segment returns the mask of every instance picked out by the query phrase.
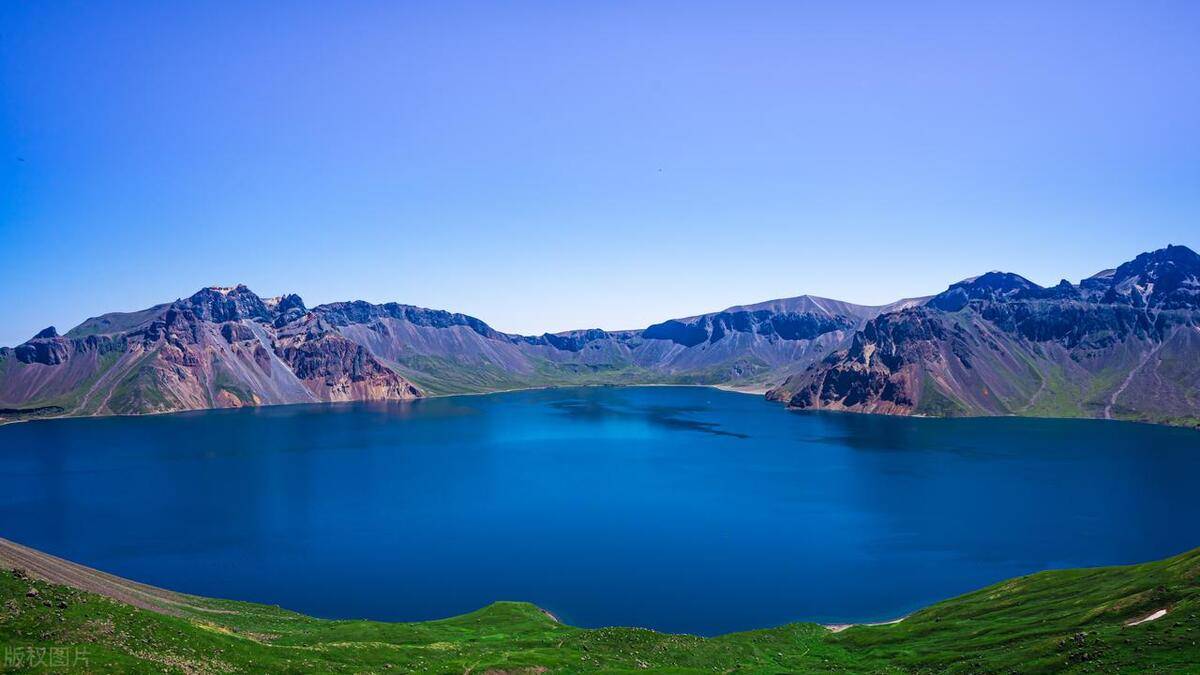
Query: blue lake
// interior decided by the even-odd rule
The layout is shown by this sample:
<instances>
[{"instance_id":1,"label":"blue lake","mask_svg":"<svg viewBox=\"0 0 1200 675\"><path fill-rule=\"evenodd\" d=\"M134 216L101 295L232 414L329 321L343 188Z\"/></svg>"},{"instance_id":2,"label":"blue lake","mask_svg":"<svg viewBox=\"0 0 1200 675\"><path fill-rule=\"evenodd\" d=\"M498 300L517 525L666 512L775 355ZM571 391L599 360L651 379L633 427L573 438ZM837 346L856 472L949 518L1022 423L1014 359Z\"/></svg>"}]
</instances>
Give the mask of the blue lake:
<instances>
[{"instance_id":1,"label":"blue lake","mask_svg":"<svg viewBox=\"0 0 1200 675\"><path fill-rule=\"evenodd\" d=\"M576 626L635 625L710 635L801 620L828 622L883 620L1008 577L1047 568L1127 563L1162 558L1200 545L1200 432L1117 422L1020 419L937 420L788 412L755 396L688 387L562 389L431 399L408 404L352 404L211 411L163 416L43 421L0 427L0 536L132 579L189 593L270 603L322 617L420 620L468 612L495 600L530 600Z\"/></svg>"}]
</instances>

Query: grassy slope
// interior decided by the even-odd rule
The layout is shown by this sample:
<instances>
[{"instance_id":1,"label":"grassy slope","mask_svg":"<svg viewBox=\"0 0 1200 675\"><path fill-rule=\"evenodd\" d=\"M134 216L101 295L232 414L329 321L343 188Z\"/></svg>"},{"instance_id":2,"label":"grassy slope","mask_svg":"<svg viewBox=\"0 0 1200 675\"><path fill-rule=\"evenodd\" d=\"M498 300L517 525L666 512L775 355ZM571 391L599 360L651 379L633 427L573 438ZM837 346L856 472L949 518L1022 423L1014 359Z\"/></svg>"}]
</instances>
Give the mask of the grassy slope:
<instances>
[{"instance_id":1,"label":"grassy slope","mask_svg":"<svg viewBox=\"0 0 1200 675\"><path fill-rule=\"evenodd\" d=\"M25 579L11 572L0 573L0 640L7 648L66 646L85 649L88 672L301 672L523 672L637 671L648 668L660 672L1049 672L1200 672L1200 553L1200 549L1163 561L1124 567L1045 572L1015 579L926 608L896 625L857 627L835 634L815 624L798 624L707 639L626 628L582 629L559 624L528 603L499 603L460 617L416 624L318 620L268 606L181 596L185 603L170 606L173 616L137 608L73 588ZM1164 607L1170 612L1157 621L1131 627L1124 624Z\"/></svg>"},{"instance_id":2,"label":"grassy slope","mask_svg":"<svg viewBox=\"0 0 1200 675\"><path fill-rule=\"evenodd\" d=\"M601 385L682 384L712 384L751 385L765 383L766 364L754 359L731 360L703 370L689 370L676 373L660 372L629 364L614 366L590 366L574 363L559 363L547 360L535 360L535 368L529 373L510 372L491 364L478 363L462 364L446 358L426 356L413 356L392 365L397 372L414 383L427 393L439 395L488 392L515 389ZM731 379L729 374L736 365L752 375Z\"/></svg>"},{"instance_id":3,"label":"grassy slope","mask_svg":"<svg viewBox=\"0 0 1200 675\"><path fill-rule=\"evenodd\" d=\"M90 318L67 332L65 337L72 338L78 338L96 334L115 334L127 332L151 322L167 309L170 303L164 303L142 310L131 312L116 312Z\"/></svg>"},{"instance_id":4,"label":"grassy slope","mask_svg":"<svg viewBox=\"0 0 1200 675\"><path fill-rule=\"evenodd\" d=\"M118 362L122 354L118 352L109 352L99 356L95 372L78 384L74 389L57 396L31 399L11 404L0 403L0 407L7 405L19 410L36 410L42 407L62 408L57 414L92 414L95 410L80 410L81 403L89 390L104 374ZM0 378L6 377L7 372L23 366L13 357L4 359L0 359ZM29 414L16 413L8 416L14 420L40 417L40 413Z\"/></svg>"},{"instance_id":5,"label":"grassy slope","mask_svg":"<svg viewBox=\"0 0 1200 675\"><path fill-rule=\"evenodd\" d=\"M589 369L585 366L558 364L548 361L538 361L531 372L525 373L510 371L490 363L461 363L449 358L420 355L407 356L403 361L389 363L399 374L411 381L428 394L442 395L470 393L483 393L506 390L556 386L572 386L588 384L638 384L653 380L653 375L647 371L633 367Z\"/></svg>"}]
</instances>

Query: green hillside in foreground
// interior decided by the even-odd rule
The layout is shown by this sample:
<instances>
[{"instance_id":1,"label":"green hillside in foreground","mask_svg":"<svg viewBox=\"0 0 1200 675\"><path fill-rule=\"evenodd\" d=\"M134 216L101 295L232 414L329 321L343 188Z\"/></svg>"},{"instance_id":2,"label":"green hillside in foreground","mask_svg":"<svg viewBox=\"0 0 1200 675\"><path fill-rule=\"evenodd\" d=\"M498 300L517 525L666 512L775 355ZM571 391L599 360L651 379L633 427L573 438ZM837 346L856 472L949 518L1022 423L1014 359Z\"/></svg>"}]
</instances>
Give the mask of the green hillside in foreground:
<instances>
[{"instance_id":1,"label":"green hillside in foreground","mask_svg":"<svg viewBox=\"0 0 1200 675\"><path fill-rule=\"evenodd\" d=\"M0 573L0 646L5 650L4 672L438 672L451 673L632 672L648 670L658 672L1200 672L1200 553L1199 549L1166 560L1131 566L1044 572L1014 579L928 607L893 625L853 627L837 633L816 624L796 624L711 638L664 634L633 628L582 629L561 624L531 604L504 601L452 619L415 623L319 620L270 606L181 595L136 584L46 556L30 560L30 569L10 571L14 558L4 556L6 570ZM124 602L73 587L36 580L35 575L59 578L121 598ZM1139 625L1126 625L1164 609L1165 616Z\"/></svg>"}]
</instances>

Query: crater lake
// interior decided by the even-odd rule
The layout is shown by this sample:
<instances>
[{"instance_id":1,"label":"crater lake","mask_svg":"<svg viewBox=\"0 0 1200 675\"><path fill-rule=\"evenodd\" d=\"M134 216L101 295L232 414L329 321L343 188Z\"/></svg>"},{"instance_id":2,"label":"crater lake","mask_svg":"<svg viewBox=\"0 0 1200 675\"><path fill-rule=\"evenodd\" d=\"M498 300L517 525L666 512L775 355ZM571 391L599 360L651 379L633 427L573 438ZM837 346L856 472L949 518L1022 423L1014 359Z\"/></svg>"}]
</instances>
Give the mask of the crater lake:
<instances>
[{"instance_id":1,"label":"crater lake","mask_svg":"<svg viewBox=\"0 0 1200 675\"><path fill-rule=\"evenodd\" d=\"M0 535L55 555L135 580L183 592L274 604L320 617L422 620L464 613L498 600L532 601L574 626L628 625L708 635L799 621L850 622L891 620L931 603L1011 577L1044 569L1131 563L1163 558L1200 544L1200 504L1193 479L1200 474L1200 434L1195 430L1106 421L1011 418L935 419L791 412L755 396L701 387L593 387L425 399L409 403L301 405L130 417L46 420L0 427Z\"/></svg>"}]
</instances>

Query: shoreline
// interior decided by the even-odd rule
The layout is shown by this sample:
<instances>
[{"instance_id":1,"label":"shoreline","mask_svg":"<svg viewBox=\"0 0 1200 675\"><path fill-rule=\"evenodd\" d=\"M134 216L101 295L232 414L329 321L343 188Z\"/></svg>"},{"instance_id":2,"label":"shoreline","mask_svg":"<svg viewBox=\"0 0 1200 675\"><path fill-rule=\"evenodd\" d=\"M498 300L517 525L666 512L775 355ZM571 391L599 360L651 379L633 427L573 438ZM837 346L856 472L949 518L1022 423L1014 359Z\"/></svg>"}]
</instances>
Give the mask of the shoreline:
<instances>
[{"instance_id":1,"label":"shoreline","mask_svg":"<svg viewBox=\"0 0 1200 675\"><path fill-rule=\"evenodd\" d=\"M217 611L196 600L210 598L167 589L113 574L36 549L0 536L0 569L19 570L24 574L49 582L91 592L131 606L173 616L181 616L188 610L209 613ZM890 621L874 622L822 624L810 621L788 621L780 626L796 623L810 624L824 627L834 634L855 626L883 626L896 624L911 616L906 615ZM542 614L557 624L563 624L562 618L540 605L533 605ZM447 620L460 615L451 615L440 619L405 621L364 620L380 623L406 623ZM683 635L683 633L665 633L656 629L637 626L622 626L669 635ZM313 617L325 621L349 621L354 619ZM218 598L218 600L254 603L234 598ZM735 631L710 637L717 637L744 631ZM771 626L764 629L780 627Z\"/></svg>"},{"instance_id":2,"label":"shoreline","mask_svg":"<svg viewBox=\"0 0 1200 675\"><path fill-rule=\"evenodd\" d=\"M726 384L656 383L635 383L625 384L603 383L584 384L555 384L484 391L425 395L410 399L387 400L315 401L278 403L249 406L196 408L165 411L151 411L139 413L111 413L100 415L61 415L33 417L0 421L0 427L16 424L48 420L79 419L98 419L118 417L138 417L214 411L308 405L330 405L360 403L413 403L428 399L439 399L557 389L586 388L677 387L709 388L731 393L764 397L771 387L751 387L741 388ZM936 416L923 414L898 414L842 409L816 408L802 409L780 402L781 409L786 412L826 413L934 420L1010 419L1101 421L1122 424L1134 424L1170 428L1184 429L1200 432L1200 424L1184 423L1176 424L1146 420L1122 419L1109 419L1102 417L1076 417L1033 416L1016 414L993 415Z\"/></svg>"},{"instance_id":3,"label":"shoreline","mask_svg":"<svg viewBox=\"0 0 1200 675\"><path fill-rule=\"evenodd\" d=\"M0 536L0 571L11 571L18 581L28 583L35 579L99 595L121 604L208 625L220 615L239 614L239 608L228 603L251 606L258 604L252 601L194 595L140 582L41 551ZM794 625L806 625L823 628L830 634L840 633L852 627L879 628L896 625L915 617L919 624L930 624L930 617L924 616L931 608L976 597L982 590L1011 588L1017 580L1025 581L1070 571L1090 570L1099 573L1110 573L1156 565L1161 566L1188 556L1200 555L1200 549L1192 549L1167 558L1123 565L1106 565L1044 570L995 582L979 589L945 599L891 621L832 623L827 624L801 620L792 620L772 627L749 629L698 637L702 639L714 639L757 631L767 631ZM380 625L433 624L465 617L498 605L523 604L555 624L566 625L558 615L536 604L519 601L494 601L479 610L435 619L407 620L392 620L329 618L307 615L310 619L333 622L364 621ZM1130 615L1120 619L1118 625L1122 631L1172 615L1173 605L1151 603L1147 608L1128 607ZM685 633L674 633L628 625L611 625L584 630L599 630L629 628L666 636L694 635ZM1162 584L1161 580L1155 579L1145 584ZM36 592L30 591L26 597L36 597Z\"/></svg>"},{"instance_id":4,"label":"shoreline","mask_svg":"<svg viewBox=\"0 0 1200 675\"><path fill-rule=\"evenodd\" d=\"M715 389L732 393L755 395L765 395L770 388L739 388L725 384L706 384L646 383L615 384L611 383L588 383L586 384L546 385L493 390L489 391L440 394L432 394L409 400L416 401L424 399L447 398L466 396L480 396L496 394L559 389L586 388L657 388L678 387L701 388ZM291 404L274 404L278 405L293 405Z\"/></svg>"},{"instance_id":5,"label":"shoreline","mask_svg":"<svg viewBox=\"0 0 1200 675\"><path fill-rule=\"evenodd\" d=\"M726 385L654 383L632 384L604 384L550 385L502 389L487 391L444 394L431 394L409 399L386 400L314 401L304 401L243 406L195 408L178 410L160 411L150 411L138 413L111 413L100 415L52 415L0 421L0 427L8 425L41 421L71 419L94 419L154 416L201 412L308 405L324 405L366 403L414 403L422 400L474 396L484 396L496 394L558 389L584 388L685 387L708 388L734 393L763 396L768 389L739 389Z\"/></svg>"},{"instance_id":6,"label":"shoreline","mask_svg":"<svg viewBox=\"0 0 1200 675\"><path fill-rule=\"evenodd\" d=\"M893 625L898 624L906 619L911 615L906 615L899 618L888 621L875 622L847 623L820 624L832 633L838 633L850 628L858 626L870 626L875 627Z\"/></svg>"},{"instance_id":7,"label":"shoreline","mask_svg":"<svg viewBox=\"0 0 1200 675\"><path fill-rule=\"evenodd\" d=\"M242 410L242 408L264 408L288 406L310 406L356 404L408 404L427 399L450 399L456 396L489 396L493 394L510 394L520 392L535 392L546 389L562 389L652 387L690 387L716 389L733 394L744 394L754 396L766 396L770 387L739 388L726 384L680 384L668 382L643 382L626 384L606 383L571 384L543 384L537 387L516 387L508 389L493 389L488 392L466 392L451 394L429 394L413 399L370 401L365 400L343 401L297 401L286 404L268 404L253 406L189 408L185 410L95 414L58 414L50 416L0 420L0 427L10 425L53 419L99 419L117 417L143 417L194 412ZM1200 432L1200 424L1174 424L1143 419L1112 419L1101 417L1061 417L1027 416L1023 414L971 414L967 416L931 416L927 414L901 414L825 408L799 408L780 402L781 410L785 412L859 414L863 416L902 417L921 419L1048 419L1081 420L1085 422L1109 422L1119 424L1139 424L1149 426L1162 426L1169 429L1186 429Z\"/></svg>"},{"instance_id":8,"label":"shoreline","mask_svg":"<svg viewBox=\"0 0 1200 675\"><path fill-rule=\"evenodd\" d=\"M903 414L836 408L802 408L793 406L787 403L782 403L785 411L799 413L839 414L948 421L953 420L1014 419L1039 420L1069 420L1107 422L1119 424L1133 424L1167 428L1184 429L1200 432L1200 424L1190 422L1184 423L1159 422L1148 420L1107 418L1103 417L1022 415L1013 413L990 415L930 415L922 413Z\"/></svg>"}]
</instances>

